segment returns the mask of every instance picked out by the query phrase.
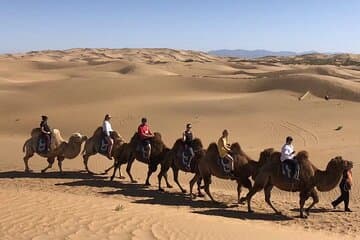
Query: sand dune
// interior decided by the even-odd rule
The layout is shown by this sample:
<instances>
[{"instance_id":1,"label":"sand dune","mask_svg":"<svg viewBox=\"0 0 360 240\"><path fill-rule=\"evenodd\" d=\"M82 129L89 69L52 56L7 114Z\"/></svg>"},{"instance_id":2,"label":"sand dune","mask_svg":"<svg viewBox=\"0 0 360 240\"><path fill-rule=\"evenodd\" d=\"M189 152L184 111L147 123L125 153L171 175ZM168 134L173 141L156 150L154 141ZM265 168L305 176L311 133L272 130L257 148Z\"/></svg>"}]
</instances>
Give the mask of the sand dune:
<instances>
[{"instance_id":1,"label":"sand dune","mask_svg":"<svg viewBox=\"0 0 360 240\"><path fill-rule=\"evenodd\" d=\"M147 166L136 161L134 165L134 176L140 184L130 184L123 168L126 179L110 183L107 176L91 176L83 172L83 164L80 156L72 160L64 160L65 175L58 175L56 166L47 174L38 173L46 164L46 160L35 156L29 163L36 173L24 174L21 148L31 129L39 124L39 116L45 113L50 116L50 126L60 129L66 140L75 131L90 136L101 122L105 113L111 113L113 126L127 141L131 138L142 116L147 116L153 130L161 132L167 146L171 146L181 134L186 123L191 122L196 136L201 138L205 146L217 140L224 127L230 130L230 141L238 141L250 156L257 160L260 150L269 147L279 148L288 134L294 137L296 150L307 150L313 163L320 168L324 168L329 160L338 155L356 162L359 142L360 121L360 72L357 55L307 55L290 58L266 58L255 60L246 60L214 57L201 52L166 49L72 49L61 51L46 51L0 55L0 169L1 190L0 227L1 239L64 239L66 235L70 239L212 239L270 239L286 239L290 237L296 239L338 239L340 233L350 239L357 238L360 230L359 180L360 174L356 166L353 171L355 184L351 197L351 207L355 212L350 214L330 209L329 203L340 193L337 188L330 192L320 194L320 202L308 220L297 218L298 195L274 190L272 197L276 205L286 214L282 217L274 216L264 201L262 192L256 195L254 205L255 215L246 213L246 207L236 205L236 187L234 182L214 178L211 188L215 198L227 205L215 206L205 198L191 202L187 196L183 196L175 185L165 193L158 193L156 173L151 178L152 188L143 187ZM101 172L113 163L98 155L90 158L90 168L97 172ZM181 184L187 188L191 175L181 173ZM307 91L311 92L302 102L297 98ZM330 101L323 100L325 95L330 95ZM341 130L335 131L341 125Z\"/></svg>"}]
</instances>

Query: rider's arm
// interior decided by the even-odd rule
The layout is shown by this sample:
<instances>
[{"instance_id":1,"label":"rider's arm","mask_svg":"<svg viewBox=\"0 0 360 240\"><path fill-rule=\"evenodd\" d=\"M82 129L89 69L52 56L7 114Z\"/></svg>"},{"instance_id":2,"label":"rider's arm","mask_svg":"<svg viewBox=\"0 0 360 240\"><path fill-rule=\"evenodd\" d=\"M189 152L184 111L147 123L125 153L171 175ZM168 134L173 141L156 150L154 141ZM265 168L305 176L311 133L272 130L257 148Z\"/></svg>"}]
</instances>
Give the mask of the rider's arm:
<instances>
[{"instance_id":1,"label":"rider's arm","mask_svg":"<svg viewBox=\"0 0 360 240\"><path fill-rule=\"evenodd\" d=\"M230 150L231 152L231 150L228 145L226 139L222 139L223 146L225 150L229 152Z\"/></svg>"}]
</instances>

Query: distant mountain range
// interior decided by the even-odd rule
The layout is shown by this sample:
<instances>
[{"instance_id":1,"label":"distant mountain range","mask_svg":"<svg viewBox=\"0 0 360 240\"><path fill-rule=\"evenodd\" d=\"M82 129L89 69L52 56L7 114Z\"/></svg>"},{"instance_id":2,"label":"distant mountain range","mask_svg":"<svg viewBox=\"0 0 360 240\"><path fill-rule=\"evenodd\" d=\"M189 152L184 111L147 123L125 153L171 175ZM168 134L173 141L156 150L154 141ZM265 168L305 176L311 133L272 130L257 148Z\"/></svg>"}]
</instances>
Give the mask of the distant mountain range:
<instances>
[{"instance_id":1,"label":"distant mountain range","mask_svg":"<svg viewBox=\"0 0 360 240\"><path fill-rule=\"evenodd\" d=\"M222 49L218 50L215 50L207 52L212 55L226 57L234 57L251 59L253 58L257 58L269 56L293 56L307 54L314 53L318 53L315 51L311 51L303 52L297 53L299 52L285 51L270 51L261 49L255 50L245 50L239 49L235 50Z\"/></svg>"}]
</instances>

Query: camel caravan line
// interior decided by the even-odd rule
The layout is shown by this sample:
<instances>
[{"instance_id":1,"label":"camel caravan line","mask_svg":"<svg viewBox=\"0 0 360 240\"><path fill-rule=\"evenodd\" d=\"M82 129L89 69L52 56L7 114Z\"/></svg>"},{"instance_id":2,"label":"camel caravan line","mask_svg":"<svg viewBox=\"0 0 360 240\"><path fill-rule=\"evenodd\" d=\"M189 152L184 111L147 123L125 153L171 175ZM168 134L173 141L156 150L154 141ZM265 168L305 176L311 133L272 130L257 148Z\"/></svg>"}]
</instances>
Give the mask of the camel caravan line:
<instances>
[{"instance_id":1,"label":"camel caravan line","mask_svg":"<svg viewBox=\"0 0 360 240\"><path fill-rule=\"evenodd\" d=\"M334 189L340 181L344 171L353 167L353 163L337 155L329 161L325 170L321 170L311 163L308 152L304 151L297 153L295 157L298 162L300 171L297 179L291 178L284 173L281 159L281 153L271 148L266 149L261 152L258 160L254 160L243 151L239 143L234 143L228 146L233 160L231 173L224 167L217 144L213 142L205 149L199 138L194 138L190 143L193 153L191 161L185 161L187 148L182 139L176 140L172 148L168 148L163 141L160 133L156 132L148 139L148 152L143 140L137 131L128 143L114 130L108 135L112 139L111 150L109 142L105 139L102 127L98 127L90 138L78 133L72 134L67 142L63 139L59 130L55 129L47 132L50 136L50 142L44 140L43 128L32 129L30 138L25 141L23 148L24 155L25 172L31 172L28 161L36 153L40 156L47 159L48 165L40 172L45 173L57 159L60 173L62 173L62 163L65 158L73 159L81 153L86 171L90 174L94 174L88 167L89 157L99 153L113 160L114 164L102 174L106 174L113 168L113 174L109 180L113 181L118 170L120 179L124 179L120 172L121 165L126 164L126 171L132 183L136 182L130 171L135 159L148 165L148 170L145 184L150 185L150 177L160 165L160 171L158 175L158 191L165 191L161 184L163 177L168 188L173 188L168 180L167 172L171 167L175 183L185 195L186 191L181 185L178 178L180 171L195 174L189 183L191 199L204 196L200 190L204 189L211 201L216 202L210 191L212 177L237 181L237 195L239 204L247 204L248 212L253 212L251 205L251 200L256 193L263 189L266 203L274 210L275 214L282 214L273 205L271 201L271 192L274 186L283 191L294 192L299 192L300 204L300 217L307 218L311 209L319 202L318 191L325 192ZM248 188L247 196L241 197L242 187ZM310 197L312 201L308 208L304 208L305 203ZM192 193L195 182L197 186L197 194ZM82 152L80 147L85 142Z\"/></svg>"}]
</instances>

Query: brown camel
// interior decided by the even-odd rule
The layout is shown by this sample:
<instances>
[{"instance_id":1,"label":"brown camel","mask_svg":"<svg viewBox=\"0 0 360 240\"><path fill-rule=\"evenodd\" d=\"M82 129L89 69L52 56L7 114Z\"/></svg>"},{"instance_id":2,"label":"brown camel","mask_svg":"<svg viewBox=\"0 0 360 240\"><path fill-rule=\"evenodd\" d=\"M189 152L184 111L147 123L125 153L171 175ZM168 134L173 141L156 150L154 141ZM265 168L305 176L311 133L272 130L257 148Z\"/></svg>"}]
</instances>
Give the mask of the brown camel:
<instances>
[{"instance_id":1,"label":"brown camel","mask_svg":"<svg viewBox=\"0 0 360 240\"><path fill-rule=\"evenodd\" d=\"M51 144L50 151L46 153L41 153L37 151L38 147L39 138L42 133L40 128L34 128L31 132L31 138L25 141L23 148L23 152L25 152L24 160L25 168L25 172L29 172L33 171L29 167L28 162L31 157L36 153L42 157L47 158L48 166L41 171L43 173L50 168L51 168L56 158L58 161L59 171L62 172L62 162L65 158L72 159L79 155L81 148L82 143L87 140L87 136L83 136L79 133L75 133L71 135L68 142L67 142L62 138L59 129L53 129L51 133Z\"/></svg>"},{"instance_id":2,"label":"brown camel","mask_svg":"<svg viewBox=\"0 0 360 240\"><path fill-rule=\"evenodd\" d=\"M137 133L134 134L129 143L124 144L122 148L119 152L118 155L114 156L115 160L114 167L114 171L112 176L111 181L113 180L117 169L121 170L120 169L121 165L127 163L126 171L131 179L131 182L136 183L131 173L131 168L134 161L136 159L139 161L148 165L148 171L146 180L145 185L149 186L150 184L149 180L152 173L156 171L158 165L162 160L169 149L165 145L162 140L161 134L155 131L154 137L150 139L151 147L150 159L145 158L139 147L141 146L141 142L140 138Z\"/></svg>"},{"instance_id":3,"label":"brown camel","mask_svg":"<svg viewBox=\"0 0 360 240\"><path fill-rule=\"evenodd\" d=\"M102 127L98 127L95 131L92 137L88 138L85 144L84 148L82 152L84 165L87 172L91 174L95 174L93 172L89 170L88 165L88 163L89 157L98 153L104 155L108 154L106 149L105 153L100 153L101 143L103 136L103 134ZM111 152L111 156L114 157L115 155L119 155L119 153L124 142L123 138L115 131L114 131L110 133L110 136L114 141L113 147ZM105 174L113 168L113 163L112 166L104 171L104 175ZM120 171L120 178L122 178L121 173Z\"/></svg>"},{"instance_id":4,"label":"brown camel","mask_svg":"<svg viewBox=\"0 0 360 240\"><path fill-rule=\"evenodd\" d=\"M240 197L242 185L250 190L252 187L251 180L250 182L249 177L255 177L257 170L262 163L264 157L265 159L266 153L260 154L260 162L254 161L243 151L238 143L233 143L230 147L234 161L234 175L233 179L237 181L238 185L237 187L238 199L240 203ZM230 175L224 172L223 167L219 163L219 154L218 149L216 143L211 143L206 151L205 157L199 160L199 173L198 178L200 175L203 179L205 184L204 187L205 191L212 201L216 202L212 196L210 192L209 187L211 183L211 176L215 176L219 178L226 179L230 179ZM192 192L191 185L189 190Z\"/></svg>"},{"instance_id":5,"label":"brown camel","mask_svg":"<svg viewBox=\"0 0 360 240\"><path fill-rule=\"evenodd\" d=\"M351 161L345 160L340 156L338 156L330 160L325 170L323 171L315 167L309 160L308 154L305 150L297 154L296 159L298 160L300 167L300 176L299 181L291 180L284 176L282 172L280 159L281 153L279 152L274 152L270 155L270 159L261 167L255 179L254 186L243 200L247 199L248 209L249 212L253 212L251 208L251 198L260 190L264 189L265 196L265 200L270 207L274 210L276 214L281 214L272 204L270 199L271 195L271 191L274 186L285 191L296 192L300 192L300 218L306 218L310 210L319 200L317 192L315 188L320 191L329 191L336 187L340 180L343 172L345 169L352 168L353 163ZM313 200L310 206L306 209L306 214L304 214L304 204L310 196Z\"/></svg>"},{"instance_id":6,"label":"brown camel","mask_svg":"<svg viewBox=\"0 0 360 240\"><path fill-rule=\"evenodd\" d=\"M192 143L192 145L195 155L191 161L190 169L187 169L184 165L182 158L185 148L184 144L182 139L178 139L174 144L172 149L166 154L161 164L161 170L158 176L159 191L165 191L161 186L161 180L163 176L167 183L167 173L170 167L173 169L174 180L184 194L187 191L179 184L178 178L179 170L186 172L196 173L195 174L194 178L190 181L191 188L197 180L198 184L198 196L202 197L203 195L200 190L200 184L202 179L195 175L199 173L198 166L199 159L205 157L205 151L202 144L201 140L199 138L195 138ZM171 188L172 186L168 184L167 187Z\"/></svg>"}]
</instances>

